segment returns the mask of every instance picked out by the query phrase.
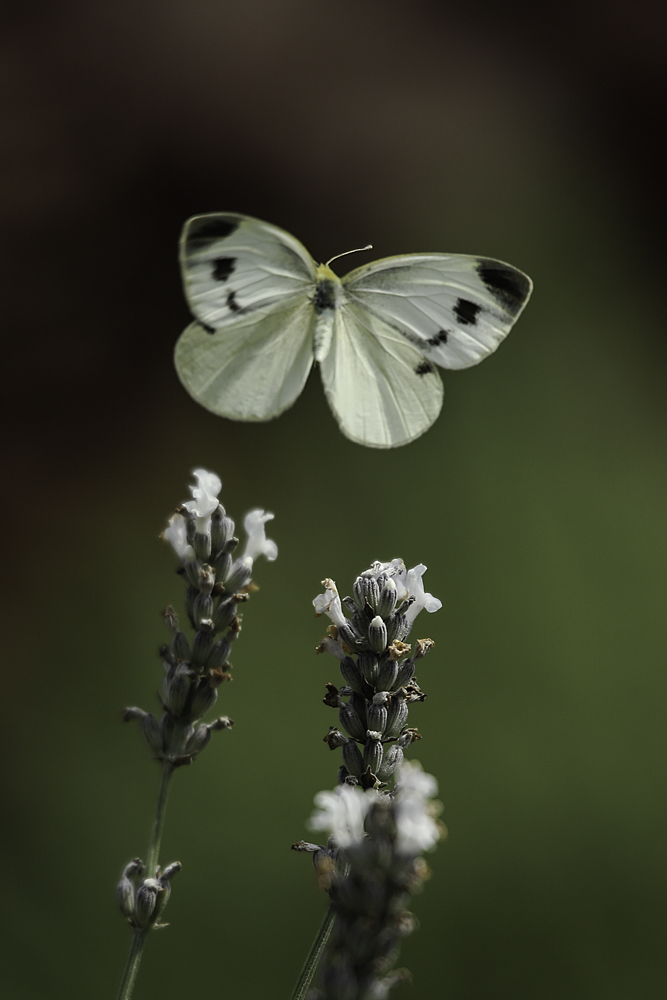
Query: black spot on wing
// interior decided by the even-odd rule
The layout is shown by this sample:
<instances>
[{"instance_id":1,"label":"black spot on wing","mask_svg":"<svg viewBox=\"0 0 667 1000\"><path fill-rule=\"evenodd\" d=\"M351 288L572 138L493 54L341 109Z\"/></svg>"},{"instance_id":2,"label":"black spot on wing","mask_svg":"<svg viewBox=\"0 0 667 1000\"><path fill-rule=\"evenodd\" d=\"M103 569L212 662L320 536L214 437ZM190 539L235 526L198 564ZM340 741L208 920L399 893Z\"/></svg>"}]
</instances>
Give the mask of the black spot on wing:
<instances>
[{"instance_id":1,"label":"black spot on wing","mask_svg":"<svg viewBox=\"0 0 667 1000\"><path fill-rule=\"evenodd\" d=\"M526 300L530 291L530 283L528 278L518 270L490 259L480 259L477 263L476 268L478 275L488 290L512 317L517 314Z\"/></svg>"},{"instance_id":2,"label":"black spot on wing","mask_svg":"<svg viewBox=\"0 0 667 1000\"><path fill-rule=\"evenodd\" d=\"M236 258L232 257L221 257L213 260L212 263L213 267L212 272L212 276L215 281L225 282L235 269Z\"/></svg>"},{"instance_id":3,"label":"black spot on wing","mask_svg":"<svg viewBox=\"0 0 667 1000\"><path fill-rule=\"evenodd\" d=\"M448 338L448 333L442 329L438 331L439 332L427 340L427 344L433 347L436 347L447 342Z\"/></svg>"},{"instance_id":4,"label":"black spot on wing","mask_svg":"<svg viewBox=\"0 0 667 1000\"><path fill-rule=\"evenodd\" d=\"M458 321L462 325L476 325L477 321L477 317L482 308L480 305L465 299L459 297L454 308L454 312Z\"/></svg>"},{"instance_id":5,"label":"black spot on wing","mask_svg":"<svg viewBox=\"0 0 667 1000\"><path fill-rule=\"evenodd\" d=\"M230 291L227 296L226 301L227 307L233 312L238 312L241 310L241 306L237 303L236 298L236 294L234 291Z\"/></svg>"},{"instance_id":6,"label":"black spot on wing","mask_svg":"<svg viewBox=\"0 0 667 1000\"><path fill-rule=\"evenodd\" d=\"M424 359L415 369L415 374L421 376L434 372L434 368L432 364Z\"/></svg>"},{"instance_id":7,"label":"black spot on wing","mask_svg":"<svg viewBox=\"0 0 667 1000\"><path fill-rule=\"evenodd\" d=\"M315 290L312 301L315 310L318 314L334 308L336 304L334 283L329 279L323 278L318 283Z\"/></svg>"},{"instance_id":8,"label":"black spot on wing","mask_svg":"<svg viewBox=\"0 0 667 1000\"><path fill-rule=\"evenodd\" d=\"M212 335L216 332L215 328L206 324L199 320L199 324L205 332Z\"/></svg>"},{"instance_id":9,"label":"black spot on wing","mask_svg":"<svg viewBox=\"0 0 667 1000\"><path fill-rule=\"evenodd\" d=\"M187 242L207 243L215 240L228 238L238 227L241 221L223 217L209 216L203 216L192 221L188 228Z\"/></svg>"}]
</instances>

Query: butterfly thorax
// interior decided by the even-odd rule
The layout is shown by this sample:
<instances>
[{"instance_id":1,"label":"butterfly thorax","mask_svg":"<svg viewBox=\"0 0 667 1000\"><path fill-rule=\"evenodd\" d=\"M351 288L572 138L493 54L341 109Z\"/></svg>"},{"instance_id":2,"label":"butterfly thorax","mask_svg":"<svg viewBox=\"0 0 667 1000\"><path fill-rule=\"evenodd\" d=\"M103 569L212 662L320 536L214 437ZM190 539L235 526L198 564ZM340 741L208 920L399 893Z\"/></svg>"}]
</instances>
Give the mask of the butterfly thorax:
<instances>
[{"instance_id":1,"label":"butterfly thorax","mask_svg":"<svg viewBox=\"0 0 667 1000\"><path fill-rule=\"evenodd\" d=\"M320 363L327 357L331 344L336 309L340 306L344 294L341 282L337 275L325 264L320 264L316 271L317 282L312 298L312 302L316 315L313 348L315 360Z\"/></svg>"}]
</instances>

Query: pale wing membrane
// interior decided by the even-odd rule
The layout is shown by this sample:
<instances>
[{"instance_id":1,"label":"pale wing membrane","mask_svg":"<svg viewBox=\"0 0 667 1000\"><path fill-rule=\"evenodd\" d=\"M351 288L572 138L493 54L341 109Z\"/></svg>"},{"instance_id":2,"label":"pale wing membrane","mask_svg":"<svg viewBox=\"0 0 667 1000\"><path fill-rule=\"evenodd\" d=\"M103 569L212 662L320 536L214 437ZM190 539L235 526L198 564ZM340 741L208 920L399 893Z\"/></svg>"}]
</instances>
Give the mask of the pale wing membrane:
<instances>
[{"instance_id":1,"label":"pale wing membrane","mask_svg":"<svg viewBox=\"0 0 667 1000\"><path fill-rule=\"evenodd\" d=\"M334 331L330 351L321 364L321 373L327 398L343 433L352 440L363 445L380 448L394 447L408 443L423 433L436 419L442 406L443 390L439 374L402 335L381 320L352 303L345 303L336 312Z\"/></svg>"},{"instance_id":2,"label":"pale wing membrane","mask_svg":"<svg viewBox=\"0 0 667 1000\"><path fill-rule=\"evenodd\" d=\"M197 321L186 328L176 345L175 360L177 371L185 387L196 400L214 413L231 419L257 421L267 420L278 415L292 405L303 389L313 361L312 344L314 321L314 313L309 300L295 305L273 308L260 315L256 312L237 318L234 324L209 334Z\"/></svg>"},{"instance_id":3,"label":"pale wing membrane","mask_svg":"<svg viewBox=\"0 0 667 1000\"><path fill-rule=\"evenodd\" d=\"M346 295L398 331L430 360L446 368L457 369L474 365L495 350L510 330L528 300L532 287L531 279L510 265L491 259L460 255L417 254L407 256L386 258L353 271L342 279Z\"/></svg>"},{"instance_id":4,"label":"pale wing membrane","mask_svg":"<svg viewBox=\"0 0 667 1000\"><path fill-rule=\"evenodd\" d=\"M202 323L214 329L235 323L238 318L276 304L282 304L313 293L316 279L315 263L306 250L294 237L277 227L245 216L232 213L217 213L192 217L184 226L180 244L180 258L185 294L192 312Z\"/></svg>"}]
</instances>

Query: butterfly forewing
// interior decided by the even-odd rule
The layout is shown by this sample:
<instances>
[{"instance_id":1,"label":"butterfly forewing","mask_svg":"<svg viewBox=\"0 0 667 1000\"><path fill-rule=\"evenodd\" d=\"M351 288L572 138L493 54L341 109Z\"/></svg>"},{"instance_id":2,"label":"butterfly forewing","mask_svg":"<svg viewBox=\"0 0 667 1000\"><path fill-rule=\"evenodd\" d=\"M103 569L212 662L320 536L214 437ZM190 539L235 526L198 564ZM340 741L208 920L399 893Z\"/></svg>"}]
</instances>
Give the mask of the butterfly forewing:
<instances>
[{"instance_id":1,"label":"butterfly forewing","mask_svg":"<svg viewBox=\"0 0 667 1000\"><path fill-rule=\"evenodd\" d=\"M327 398L344 434L355 442L372 447L387 448L405 444L422 434L436 419L442 406L443 390L440 378L434 367L395 329L353 302L347 302L336 311L331 349L321 364L321 373Z\"/></svg>"},{"instance_id":2,"label":"butterfly forewing","mask_svg":"<svg viewBox=\"0 0 667 1000\"><path fill-rule=\"evenodd\" d=\"M447 368L464 368L479 362L496 348L514 324L530 295L532 284L526 275L511 266L495 260L461 255L418 254L386 258L353 271L342 280L347 297L398 331L430 360Z\"/></svg>"},{"instance_id":3,"label":"butterfly forewing","mask_svg":"<svg viewBox=\"0 0 667 1000\"><path fill-rule=\"evenodd\" d=\"M303 246L287 232L264 222L233 213L216 213L192 217L184 226L180 246L180 258L186 297L193 314L206 326L215 329L234 323L241 316L255 313L273 305L280 306L314 291L316 272L314 262Z\"/></svg>"},{"instance_id":4,"label":"butterfly forewing","mask_svg":"<svg viewBox=\"0 0 667 1000\"><path fill-rule=\"evenodd\" d=\"M176 346L175 359L177 371L187 390L207 409L231 419L260 421L275 417L293 404L303 389L313 362L312 344L314 317L312 306L308 299L236 317L235 322L222 329L209 332L197 321L184 330Z\"/></svg>"}]
</instances>

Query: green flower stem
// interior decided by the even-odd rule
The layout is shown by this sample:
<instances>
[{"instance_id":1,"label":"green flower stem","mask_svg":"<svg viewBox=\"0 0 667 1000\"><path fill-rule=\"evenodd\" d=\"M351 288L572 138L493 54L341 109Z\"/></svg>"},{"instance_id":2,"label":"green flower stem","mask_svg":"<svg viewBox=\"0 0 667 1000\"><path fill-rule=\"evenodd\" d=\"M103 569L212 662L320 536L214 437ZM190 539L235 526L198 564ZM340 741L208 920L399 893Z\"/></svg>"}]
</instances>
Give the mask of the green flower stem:
<instances>
[{"instance_id":1,"label":"green flower stem","mask_svg":"<svg viewBox=\"0 0 667 1000\"><path fill-rule=\"evenodd\" d=\"M157 798L155 814L148 851L146 870L147 876L151 878L155 877L165 816L170 783L174 768L168 761L164 761ZM116 1000L130 1000L139 968L147 933L147 929L135 928L132 944Z\"/></svg>"},{"instance_id":2,"label":"green flower stem","mask_svg":"<svg viewBox=\"0 0 667 1000\"><path fill-rule=\"evenodd\" d=\"M141 960L146 934L144 930L135 927L132 945L117 996L117 1000L130 1000Z\"/></svg>"},{"instance_id":3,"label":"green flower stem","mask_svg":"<svg viewBox=\"0 0 667 1000\"><path fill-rule=\"evenodd\" d=\"M330 904L320 928L307 957L292 995L291 1000L304 1000L307 993L328 940L336 918L334 907Z\"/></svg>"},{"instance_id":4,"label":"green flower stem","mask_svg":"<svg viewBox=\"0 0 667 1000\"><path fill-rule=\"evenodd\" d=\"M170 782L174 769L173 765L164 760L160 785L158 792L155 815L148 852L146 867L147 877L154 877L156 872L167 803Z\"/></svg>"}]
</instances>

